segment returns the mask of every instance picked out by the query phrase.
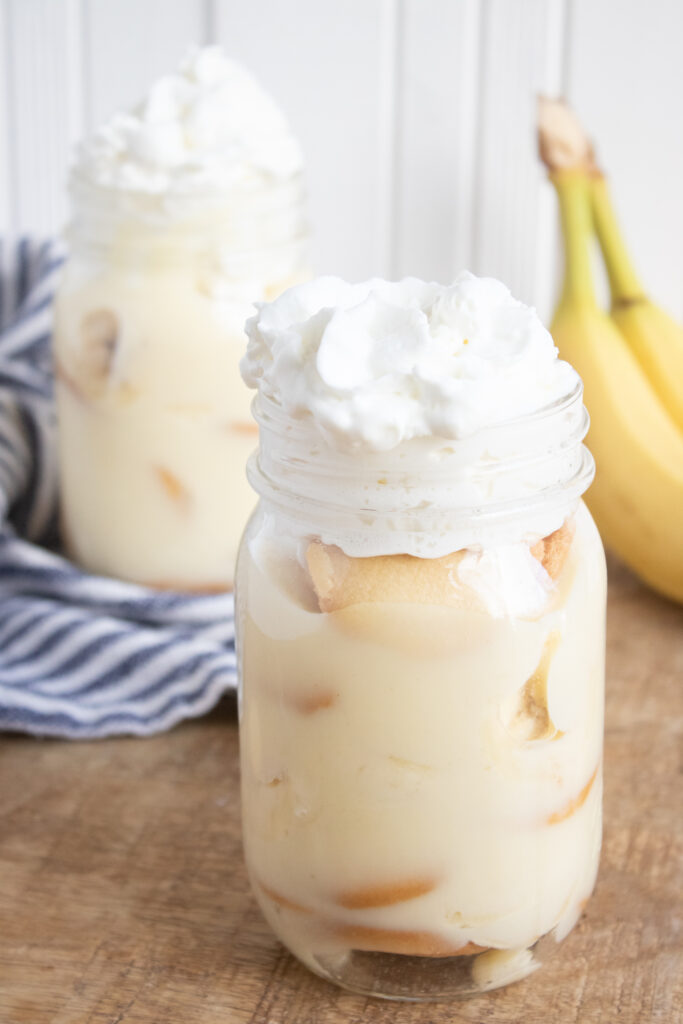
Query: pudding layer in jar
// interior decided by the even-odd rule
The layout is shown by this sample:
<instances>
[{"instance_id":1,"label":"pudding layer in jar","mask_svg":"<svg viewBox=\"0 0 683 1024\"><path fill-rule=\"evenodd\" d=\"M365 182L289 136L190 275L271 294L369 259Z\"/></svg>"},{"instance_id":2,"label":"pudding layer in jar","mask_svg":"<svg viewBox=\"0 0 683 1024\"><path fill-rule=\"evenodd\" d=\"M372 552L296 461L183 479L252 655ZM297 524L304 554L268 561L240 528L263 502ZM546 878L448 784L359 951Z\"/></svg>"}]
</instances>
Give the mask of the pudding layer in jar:
<instances>
[{"instance_id":1,"label":"pudding layer in jar","mask_svg":"<svg viewBox=\"0 0 683 1024\"><path fill-rule=\"evenodd\" d=\"M465 276L449 290L411 282L350 287L324 282L313 310L312 288L296 289L252 320L246 379L258 383L261 450L251 463L251 479L263 497L243 540L238 571L238 598L244 848L254 892L274 932L311 970L354 990L405 999L458 997L496 987L531 973L576 923L596 881L601 835L605 574L601 541L580 496L591 476L592 464L580 442L587 425L575 376L558 364L549 337L500 286ZM460 382L450 413L436 401L453 360L461 381L486 379L495 392L497 369L505 364L498 418ZM304 379L297 393L277 386L282 369L299 358ZM531 373L529 349L533 344L550 396L536 380L519 396ZM335 350L335 331L353 355L365 364L353 371ZM278 323L278 316L297 324L306 345L297 348ZM466 338L478 363L457 365ZM484 414L490 422L467 433L465 427Z\"/></svg>"},{"instance_id":2,"label":"pudding layer in jar","mask_svg":"<svg viewBox=\"0 0 683 1024\"><path fill-rule=\"evenodd\" d=\"M238 541L254 501L243 472L258 435L237 365L244 346L244 322L257 300L269 299L307 276L307 235L300 153L280 112L245 71L226 59L216 47L190 54L178 73L159 80L136 112L117 115L82 146L71 180L73 212L69 233L70 253L56 301L54 352L58 412L63 532L71 556L88 569L160 587L207 590L231 588Z\"/></svg>"}]
</instances>

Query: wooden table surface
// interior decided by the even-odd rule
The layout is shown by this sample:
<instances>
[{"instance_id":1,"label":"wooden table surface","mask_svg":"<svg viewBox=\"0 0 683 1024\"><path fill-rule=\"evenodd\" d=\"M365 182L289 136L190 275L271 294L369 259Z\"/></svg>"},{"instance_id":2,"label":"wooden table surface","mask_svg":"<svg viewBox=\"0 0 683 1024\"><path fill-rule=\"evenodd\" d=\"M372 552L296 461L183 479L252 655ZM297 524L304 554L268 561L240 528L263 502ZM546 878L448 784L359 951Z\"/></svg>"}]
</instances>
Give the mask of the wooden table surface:
<instances>
[{"instance_id":1,"label":"wooden table surface","mask_svg":"<svg viewBox=\"0 0 683 1024\"><path fill-rule=\"evenodd\" d=\"M228 700L212 715L155 738L73 743L0 737L0 1024L418 1024L473 1022L491 1024L642 1024L652 1021L674 1024L683 1020L683 951L681 888L683 877L683 793L681 769L683 686L683 612L647 591L622 567L612 567L608 623L608 683L605 776L605 834L599 882L584 918L547 965L523 982L473 1000L448 1005L387 1003L344 993L307 972L273 939L248 889L240 848L237 733L234 699Z\"/></svg>"}]
</instances>

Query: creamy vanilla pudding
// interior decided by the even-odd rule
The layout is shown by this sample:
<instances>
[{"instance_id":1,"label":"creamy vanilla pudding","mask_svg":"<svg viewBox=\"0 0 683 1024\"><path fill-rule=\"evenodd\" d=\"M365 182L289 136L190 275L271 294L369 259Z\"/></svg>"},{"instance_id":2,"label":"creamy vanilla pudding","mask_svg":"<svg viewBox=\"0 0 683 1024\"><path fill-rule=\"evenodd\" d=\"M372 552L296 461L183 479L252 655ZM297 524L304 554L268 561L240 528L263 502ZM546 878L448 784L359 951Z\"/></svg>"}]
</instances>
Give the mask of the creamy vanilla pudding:
<instances>
[{"instance_id":1,"label":"creamy vanilla pudding","mask_svg":"<svg viewBox=\"0 0 683 1024\"><path fill-rule=\"evenodd\" d=\"M81 145L71 179L73 214L69 231L70 253L56 302L54 352L58 412L63 530L71 555L88 569L162 587L206 590L231 588L238 541L255 499L245 480L244 466L258 436L250 411L250 395L239 375L238 362L244 348L244 322L256 300L270 299L307 275L307 234L301 152L281 112L245 70L225 57L217 47L192 51L176 73L160 79L135 111L118 114Z\"/></svg>"},{"instance_id":2,"label":"creamy vanilla pudding","mask_svg":"<svg viewBox=\"0 0 683 1024\"><path fill-rule=\"evenodd\" d=\"M276 935L312 970L355 990L408 999L452 997L482 991L525 977L574 926L595 884L601 840L605 571L601 541L580 496L592 479L592 460L580 443L588 426L578 377L558 356L534 311L515 301L500 283L463 274L448 288L412 280L351 285L329 277L290 290L251 319L243 374L257 391L260 449L250 462L250 479L262 498L242 542L237 575L244 849L255 894Z\"/></svg>"}]
</instances>

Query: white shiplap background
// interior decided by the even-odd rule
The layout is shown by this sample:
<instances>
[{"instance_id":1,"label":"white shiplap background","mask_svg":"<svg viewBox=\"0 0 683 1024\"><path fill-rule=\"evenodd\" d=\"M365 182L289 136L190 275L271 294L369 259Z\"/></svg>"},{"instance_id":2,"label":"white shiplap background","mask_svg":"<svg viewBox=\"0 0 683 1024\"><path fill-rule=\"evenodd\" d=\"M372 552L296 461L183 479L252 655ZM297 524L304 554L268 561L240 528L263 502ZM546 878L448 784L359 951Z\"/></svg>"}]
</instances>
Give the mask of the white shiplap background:
<instances>
[{"instance_id":1,"label":"white shiplap background","mask_svg":"<svg viewBox=\"0 0 683 1024\"><path fill-rule=\"evenodd\" d=\"M353 277L412 274L446 280L462 266L503 278L519 296L550 315L558 271L556 214L553 194L537 161L534 134L535 93L565 93L597 140L601 161L610 173L624 228L649 291L675 314L683 318L683 138L681 131L683 4L680 0L19 0L0 0L0 232L58 232L66 217L64 179L72 143L116 109L136 101L155 77L173 67L189 42L217 41L252 69L285 109L306 151L317 270Z\"/></svg>"}]
</instances>

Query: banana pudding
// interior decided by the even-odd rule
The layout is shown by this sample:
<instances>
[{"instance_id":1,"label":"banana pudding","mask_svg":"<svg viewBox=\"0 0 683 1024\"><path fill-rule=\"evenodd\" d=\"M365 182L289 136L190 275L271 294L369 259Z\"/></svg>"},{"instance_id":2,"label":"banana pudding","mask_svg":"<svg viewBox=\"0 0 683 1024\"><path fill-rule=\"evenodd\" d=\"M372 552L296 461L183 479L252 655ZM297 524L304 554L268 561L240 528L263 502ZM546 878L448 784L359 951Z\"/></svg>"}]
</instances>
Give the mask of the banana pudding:
<instances>
[{"instance_id":1,"label":"banana pudding","mask_svg":"<svg viewBox=\"0 0 683 1024\"><path fill-rule=\"evenodd\" d=\"M587 428L580 383L534 315L497 282L462 275L448 288L415 281L353 285L327 278L290 290L248 322L249 348L241 366L247 383L258 388L259 452L249 461L250 480L262 497L243 538L238 564L237 599L244 850L254 892L272 929L295 955L317 973L353 990L404 999L458 998L531 974L577 921L596 881L601 835L605 572L601 541L581 498L592 477L592 461L581 442Z\"/></svg>"},{"instance_id":2,"label":"banana pudding","mask_svg":"<svg viewBox=\"0 0 683 1024\"><path fill-rule=\"evenodd\" d=\"M117 115L82 145L71 179L73 214L69 232L70 254L56 300L54 345L63 531L72 558L91 570L161 587L207 591L231 588L238 541L254 500L244 477L245 463L258 438L250 410L250 397L237 368L244 345L244 322L256 300L271 298L306 276L307 235L301 153L280 111L245 70L226 58L216 46L192 52L176 73L160 79L135 111Z\"/></svg>"}]
</instances>

